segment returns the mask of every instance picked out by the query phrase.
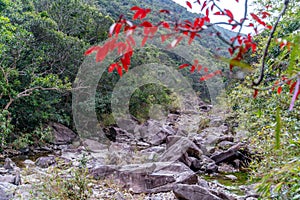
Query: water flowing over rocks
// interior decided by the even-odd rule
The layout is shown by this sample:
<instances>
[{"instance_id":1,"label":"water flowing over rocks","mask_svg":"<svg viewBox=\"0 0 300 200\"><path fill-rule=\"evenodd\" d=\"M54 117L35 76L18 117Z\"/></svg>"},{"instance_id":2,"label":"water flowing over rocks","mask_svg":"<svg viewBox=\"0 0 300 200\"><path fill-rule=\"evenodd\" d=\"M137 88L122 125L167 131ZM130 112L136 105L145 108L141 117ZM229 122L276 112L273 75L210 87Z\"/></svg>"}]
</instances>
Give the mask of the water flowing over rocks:
<instances>
[{"instance_id":1,"label":"water flowing over rocks","mask_svg":"<svg viewBox=\"0 0 300 200\"><path fill-rule=\"evenodd\" d=\"M232 192L230 188L221 184L217 181L204 180L202 175L214 177L216 175L222 176L227 180L235 182L238 178L233 173L238 172L242 166L247 164L251 159L251 153L246 144L242 143L231 131L220 112L210 113L211 106L204 106L203 111L199 112L200 124L185 129L186 124L192 122L195 114L185 113L170 113L165 121L158 121L150 119L144 123L133 126L130 120L123 120L123 125L129 124L128 130L124 130L116 126L106 127L104 130L106 137L112 142L103 144L95 138L83 138L79 139L75 133L63 125L56 123L52 123L54 138L53 143L44 149L52 150L48 155L42 156L34 160L26 159L21 169L10 159L6 159L4 165L0 169L0 199L31 199L34 192L28 192L34 189L33 185L42 184L41 176L49 176L47 170L58 167L60 171L67 178L71 168L81 168L83 163L92 179L99 182L91 182L93 193L90 199L134 199L139 195L144 194L143 199L173 199L202 200L244 200L257 199L258 197L253 188L247 185L239 187L239 194ZM109 180L121 190L117 190L106 184L102 184L105 180ZM137 124L135 118L131 119Z\"/></svg>"}]
</instances>

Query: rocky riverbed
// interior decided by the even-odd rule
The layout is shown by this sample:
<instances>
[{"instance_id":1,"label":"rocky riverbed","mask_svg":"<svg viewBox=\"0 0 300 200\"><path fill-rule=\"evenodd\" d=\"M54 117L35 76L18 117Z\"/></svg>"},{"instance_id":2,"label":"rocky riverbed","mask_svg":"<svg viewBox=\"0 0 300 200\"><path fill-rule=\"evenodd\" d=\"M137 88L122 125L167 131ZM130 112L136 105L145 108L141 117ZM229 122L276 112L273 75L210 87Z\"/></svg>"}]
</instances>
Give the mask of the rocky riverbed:
<instances>
[{"instance_id":1,"label":"rocky riverbed","mask_svg":"<svg viewBox=\"0 0 300 200\"><path fill-rule=\"evenodd\" d=\"M19 199L51 199L45 195L59 196L63 189L70 188L64 192L74 196L75 191L83 195L80 199L156 199L219 200L256 200L258 196L254 191L254 185L247 182L247 174L244 170L251 160L252 153L249 147L243 140L244 134L240 132L234 133L226 121L226 114L221 110L212 110L208 112L209 105L197 113L170 113L165 120L157 120L151 119L134 127L134 130L125 130L115 126L107 127L104 132L111 143L102 144L95 138L80 138L72 131L63 125L56 123L51 123L54 138L53 143L46 146L24 151L22 157L13 157L14 154L21 153L10 150L4 151L3 157L7 157L0 165L0 200ZM193 121L195 116L199 117L197 126L185 127ZM130 124L130 120L123 122ZM60 187L69 184L66 188ZM34 152L31 156L27 154ZM70 197L64 199L75 199Z\"/></svg>"}]
</instances>

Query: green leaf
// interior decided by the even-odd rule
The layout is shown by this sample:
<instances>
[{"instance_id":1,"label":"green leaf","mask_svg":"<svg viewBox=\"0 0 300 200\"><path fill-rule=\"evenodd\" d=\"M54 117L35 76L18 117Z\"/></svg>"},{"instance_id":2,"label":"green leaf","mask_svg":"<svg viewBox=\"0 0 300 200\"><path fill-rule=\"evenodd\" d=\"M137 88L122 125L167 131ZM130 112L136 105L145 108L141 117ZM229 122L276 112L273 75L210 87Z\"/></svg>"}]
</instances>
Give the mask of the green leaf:
<instances>
[{"instance_id":1,"label":"green leaf","mask_svg":"<svg viewBox=\"0 0 300 200\"><path fill-rule=\"evenodd\" d=\"M218 57L218 59L231 65L240 67L241 68L246 70L251 71L253 70L252 66L248 64L241 61L236 60L228 58L222 57Z\"/></svg>"}]
</instances>

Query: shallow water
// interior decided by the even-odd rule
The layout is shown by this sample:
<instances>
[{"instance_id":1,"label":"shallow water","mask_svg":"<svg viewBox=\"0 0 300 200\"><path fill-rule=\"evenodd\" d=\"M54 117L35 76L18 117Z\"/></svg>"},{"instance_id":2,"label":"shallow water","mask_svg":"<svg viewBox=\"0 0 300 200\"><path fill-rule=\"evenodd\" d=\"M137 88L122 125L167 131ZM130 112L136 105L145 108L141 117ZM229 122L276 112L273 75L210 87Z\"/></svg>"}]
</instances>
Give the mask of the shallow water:
<instances>
[{"instance_id":1,"label":"shallow water","mask_svg":"<svg viewBox=\"0 0 300 200\"><path fill-rule=\"evenodd\" d=\"M236 172L234 173L221 173L215 176L205 175L201 175L202 178L208 181L212 182L214 181L219 183L229 188L229 191L235 194L240 195L244 195L244 191L243 193L239 188L239 186L246 185L250 184L250 175L246 172ZM233 175L237 177L237 180L231 180L225 177L225 175Z\"/></svg>"},{"instance_id":2,"label":"shallow water","mask_svg":"<svg viewBox=\"0 0 300 200\"><path fill-rule=\"evenodd\" d=\"M24 165L24 161L28 159L33 161L34 162L40 157L49 155L49 152L45 152L41 153L37 153L32 155L20 155L12 157L11 158L14 163L20 168L25 168L26 166ZM3 166L5 161L3 160L5 159L1 159L0 162L0 166Z\"/></svg>"}]
</instances>

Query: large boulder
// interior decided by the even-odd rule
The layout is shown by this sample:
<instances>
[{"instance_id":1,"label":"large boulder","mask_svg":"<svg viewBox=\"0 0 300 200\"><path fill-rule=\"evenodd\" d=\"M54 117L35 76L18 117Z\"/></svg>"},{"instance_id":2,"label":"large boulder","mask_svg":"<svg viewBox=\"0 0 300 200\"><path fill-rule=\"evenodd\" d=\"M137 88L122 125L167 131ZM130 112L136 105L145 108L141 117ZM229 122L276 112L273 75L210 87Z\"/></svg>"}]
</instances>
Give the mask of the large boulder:
<instances>
[{"instance_id":1,"label":"large boulder","mask_svg":"<svg viewBox=\"0 0 300 200\"><path fill-rule=\"evenodd\" d=\"M148 121L138 127L136 132L138 139L144 141L153 145L159 145L165 142L167 137L167 136L172 135L176 133L171 127L166 127L164 126L159 122L155 120L148 120Z\"/></svg>"},{"instance_id":2,"label":"large boulder","mask_svg":"<svg viewBox=\"0 0 300 200\"><path fill-rule=\"evenodd\" d=\"M209 189L198 185L177 184L176 184L173 189L173 191L176 197L181 200L223 200L210 192Z\"/></svg>"},{"instance_id":3,"label":"large boulder","mask_svg":"<svg viewBox=\"0 0 300 200\"><path fill-rule=\"evenodd\" d=\"M135 164L120 166L121 167L113 166L106 166L102 165L90 170L91 175L95 178L111 177L111 179L115 181L115 183L121 186L130 190L135 193L154 193L171 191L174 185L178 183L195 184L199 181L197 175L186 166L182 163L171 163L161 162L159 163Z\"/></svg>"},{"instance_id":4,"label":"large boulder","mask_svg":"<svg viewBox=\"0 0 300 200\"><path fill-rule=\"evenodd\" d=\"M52 130L52 143L57 145L61 145L68 144L72 143L77 136L77 134L70 129L64 125L59 123L53 122L52 121L49 125L49 126Z\"/></svg>"}]
</instances>

